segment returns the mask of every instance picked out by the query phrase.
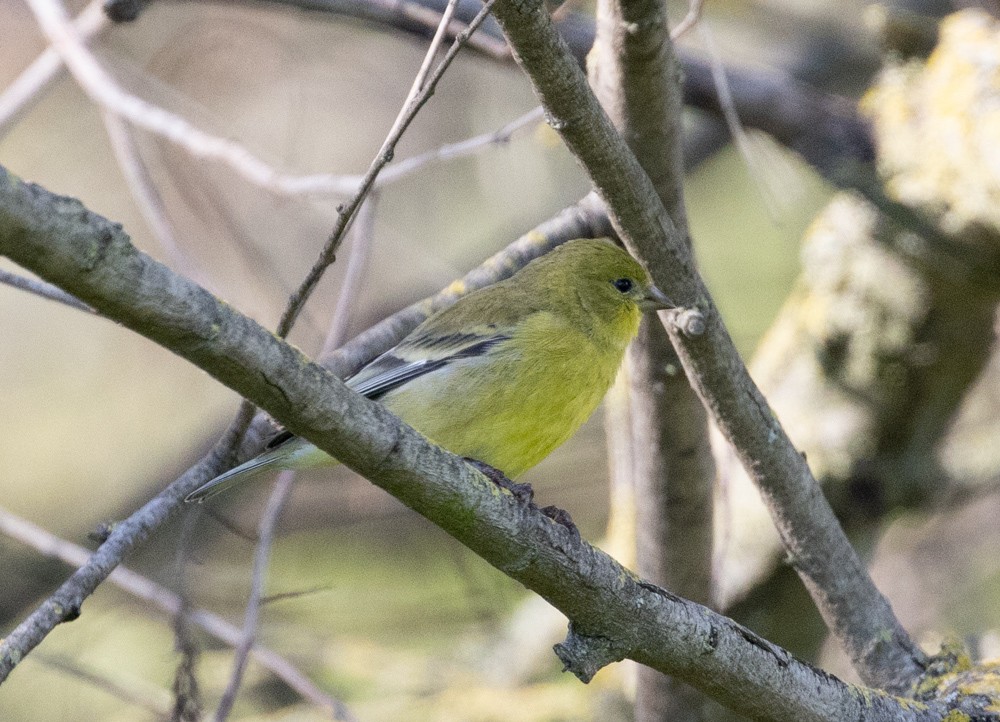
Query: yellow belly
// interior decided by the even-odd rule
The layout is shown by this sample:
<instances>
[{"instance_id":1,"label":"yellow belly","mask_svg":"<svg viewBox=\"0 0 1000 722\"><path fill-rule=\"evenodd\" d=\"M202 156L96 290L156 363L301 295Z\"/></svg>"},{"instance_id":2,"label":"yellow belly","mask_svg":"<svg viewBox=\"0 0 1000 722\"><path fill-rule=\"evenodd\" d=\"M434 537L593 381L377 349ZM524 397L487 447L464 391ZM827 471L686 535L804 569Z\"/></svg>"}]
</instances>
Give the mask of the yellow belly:
<instances>
[{"instance_id":1,"label":"yellow belly","mask_svg":"<svg viewBox=\"0 0 1000 722\"><path fill-rule=\"evenodd\" d=\"M578 332L560 327L557 334L550 328L527 328L522 333L534 335L520 343L510 343L484 357L460 360L442 369L415 380L383 397L381 401L397 415L436 443L458 455L473 458L496 467L512 478L527 470L572 436L594 411L611 385L619 365L623 349L602 349Z\"/></svg>"}]
</instances>

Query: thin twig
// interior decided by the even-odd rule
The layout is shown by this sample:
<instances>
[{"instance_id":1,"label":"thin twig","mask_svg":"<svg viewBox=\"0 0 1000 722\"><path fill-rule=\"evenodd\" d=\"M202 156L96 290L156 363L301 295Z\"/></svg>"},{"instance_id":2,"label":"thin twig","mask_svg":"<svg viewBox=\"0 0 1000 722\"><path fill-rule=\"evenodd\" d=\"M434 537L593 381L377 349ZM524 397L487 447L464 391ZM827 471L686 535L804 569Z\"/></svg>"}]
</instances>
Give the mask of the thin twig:
<instances>
[{"instance_id":1,"label":"thin twig","mask_svg":"<svg viewBox=\"0 0 1000 722\"><path fill-rule=\"evenodd\" d=\"M740 118L733 98L732 91L720 53L715 43L713 35L708 25L703 22L698 29L708 55L711 74L718 98L718 102L725 122L742 160L747 168L749 176L754 186L758 190L771 218L776 219L781 217L775 193L761 180L767 177L767 173L760 167L750 143L749 137Z\"/></svg>"},{"instance_id":2,"label":"thin twig","mask_svg":"<svg viewBox=\"0 0 1000 722\"><path fill-rule=\"evenodd\" d=\"M226 163L249 181L280 195L293 195L300 177L279 172L239 143L210 134L178 115L123 90L87 48L69 20L64 7L56 0L28 0L28 4L52 46L62 59L81 87L95 103L136 125L183 147L196 158L218 160ZM335 192L346 196L357 188L352 177L342 177Z\"/></svg>"},{"instance_id":3,"label":"thin twig","mask_svg":"<svg viewBox=\"0 0 1000 722\"><path fill-rule=\"evenodd\" d=\"M231 712L241 685L249 656L256 642L259 615L268 562L278 520L293 487L296 471L288 470L279 474L276 485L269 499L259 524L258 531L259 540L256 548L252 574L251 588L245 611L244 620L240 641L236 648L231 676L214 715L215 722L224 722Z\"/></svg>"},{"instance_id":4,"label":"thin twig","mask_svg":"<svg viewBox=\"0 0 1000 722\"><path fill-rule=\"evenodd\" d=\"M329 266L333 262L341 241L357 209L363 201L383 168L392 160L397 143L416 115L433 93L438 82L468 38L488 16L495 0L488 0L469 25L468 31L457 37L442 60L422 88L402 110L393 126L393 132L387 137L368 170L358 191L349 202L338 210L338 216L330 236L319 257L303 282L290 299L276 332L280 338L287 335L308 298Z\"/></svg>"},{"instance_id":5,"label":"thin twig","mask_svg":"<svg viewBox=\"0 0 1000 722\"><path fill-rule=\"evenodd\" d=\"M397 116L388 134L390 136L399 131L407 108L410 104L426 86L426 82L435 58L445 38L446 30L454 15L459 0L448 0L448 1L422 62L400 111Z\"/></svg>"},{"instance_id":6,"label":"thin twig","mask_svg":"<svg viewBox=\"0 0 1000 722\"><path fill-rule=\"evenodd\" d=\"M60 538L35 524L15 515L0 506L0 533L17 540L48 557L55 558L71 566L81 568L90 562L93 553L85 548ZM334 712L336 719L353 719L345 705L320 689L290 662L270 649L257 645L250 651L259 663L285 682L305 699L319 707ZM107 578L114 585L138 598L153 604L169 616L174 617L182 610L183 602L178 594L126 567L118 566ZM225 619L211 612L191 608L188 612L190 621L218 640L235 647L241 640L241 631Z\"/></svg>"},{"instance_id":7,"label":"thin twig","mask_svg":"<svg viewBox=\"0 0 1000 722\"><path fill-rule=\"evenodd\" d=\"M158 696L151 691L147 693L133 687L129 687L99 672L85 668L73 660L64 657L45 654L38 654L35 658L44 665L74 677L127 703L143 709L162 719L170 719L170 705L165 701L169 695L166 690L155 690L163 693Z\"/></svg>"},{"instance_id":8,"label":"thin twig","mask_svg":"<svg viewBox=\"0 0 1000 722\"><path fill-rule=\"evenodd\" d=\"M412 174L431 162L449 160L469 155L487 146L504 144L510 141L514 133L530 125L540 122L544 117L542 108L538 106L493 132L481 134L459 142L443 145L438 148L397 162L386 168L377 179L374 188L380 189Z\"/></svg>"},{"instance_id":9,"label":"thin twig","mask_svg":"<svg viewBox=\"0 0 1000 722\"><path fill-rule=\"evenodd\" d=\"M702 15L704 0L690 0L688 11L685 16L671 31L670 35L671 41L676 41L682 37L693 28L699 21Z\"/></svg>"},{"instance_id":10,"label":"thin twig","mask_svg":"<svg viewBox=\"0 0 1000 722\"><path fill-rule=\"evenodd\" d=\"M480 134L467 139L447 144L412 157L396 161L386 167L373 183L373 189L383 189L409 176L431 163L437 161L452 160L470 155L488 146L508 143L515 132L543 118L541 108L536 108L493 132ZM346 195L345 189L350 188L352 192L357 191L363 182L363 176L353 175L314 174L301 176L290 180L284 185L289 194L301 196Z\"/></svg>"},{"instance_id":11,"label":"thin twig","mask_svg":"<svg viewBox=\"0 0 1000 722\"><path fill-rule=\"evenodd\" d=\"M0 95L0 139L4 136L44 93L59 75L64 66L62 58L54 48L48 46ZM94 0L73 20L73 26L83 42L88 41L111 25L104 12L102 0Z\"/></svg>"},{"instance_id":12,"label":"thin twig","mask_svg":"<svg viewBox=\"0 0 1000 722\"><path fill-rule=\"evenodd\" d=\"M374 241L374 232L375 210L378 198L377 192L373 190L369 197L358 210L356 222L352 229L352 241L346 269L327 336L318 357L322 357L339 347L345 340L349 319L366 273Z\"/></svg>"},{"instance_id":13,"label":"thin twig","mask_svg":"<svg viewBox=\"0 0 1000 722\"><path fill-rule=\"evenodd\" d=\"M141 212L170 261L179 271L204 284L204 279L188 261L180 247L169 219L164 202L142 159L131 128L123 118L106 110L102 115L107 133L118 164L124 175L126 183L138 205Z\"/></svg>"},{"instance_id":14,"label":"thin twig","mask_svg":"<svg viewBox=\"0 0 1000 722\"><path fill-rule=\"evenodd\" d=\"M94 309L73 296L53 285L43 281L22 276L0 269L0 284L6 285L23 290L46 299L55 301L79 310L85 311L89 313L95 313Z\"/></svg>"}]
</instances>

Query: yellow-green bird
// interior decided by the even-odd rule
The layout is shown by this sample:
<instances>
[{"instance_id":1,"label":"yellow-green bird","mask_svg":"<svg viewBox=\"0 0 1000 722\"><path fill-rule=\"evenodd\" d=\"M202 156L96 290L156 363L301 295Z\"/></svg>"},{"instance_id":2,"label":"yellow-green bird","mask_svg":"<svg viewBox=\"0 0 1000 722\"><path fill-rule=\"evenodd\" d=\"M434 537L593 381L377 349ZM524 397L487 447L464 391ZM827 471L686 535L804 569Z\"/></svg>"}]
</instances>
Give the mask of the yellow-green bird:
<instances>
[{"instance_id":1,"label":"yellow-green bird","mask_svg":"<svg viewBox=\"0 0 1000 722\"><path fill-rule=\"evenodd\" d=\"M532 467L575 433L597 407L614 380L628 344L637 333L642 312L673 306L665 294L653 284L641 264L608 239L578 239L564 244L525 266L510 278L471 293L426 320L392 349L373 360L345 383L350 388L381 403L428 438L453 453L492 466L513 479ZM303 468L338 462L304 439L283 431L271 441L264 453L211 480L188 496L188 501L200 501L267 469Z\"/></svg>"}]
</instances>

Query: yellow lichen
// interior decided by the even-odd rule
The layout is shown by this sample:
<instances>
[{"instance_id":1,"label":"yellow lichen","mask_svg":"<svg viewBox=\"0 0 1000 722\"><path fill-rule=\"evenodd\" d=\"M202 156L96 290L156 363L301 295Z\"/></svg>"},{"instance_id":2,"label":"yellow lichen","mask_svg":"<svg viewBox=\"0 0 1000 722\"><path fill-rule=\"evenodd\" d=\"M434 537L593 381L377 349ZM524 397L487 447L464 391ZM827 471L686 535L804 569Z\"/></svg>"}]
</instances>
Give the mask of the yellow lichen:
<instances>
[{"instance_id":1,"label":"yellow lichen","mask_svg":"<svg viewBox=\"0 0 1000 722\"><path fill-rule=\"evenodd\" d=\"M939 44L924 64L910 62L888 68L862 101L862 110L872 119L879 150L879 165L889 192L904 203L920 207L938 219L945 229L958 233L971 224L1000 228L1000 41L1000 24L983 11L969 10L954 14L942 22Z\"/></svg>"}]
</instances>

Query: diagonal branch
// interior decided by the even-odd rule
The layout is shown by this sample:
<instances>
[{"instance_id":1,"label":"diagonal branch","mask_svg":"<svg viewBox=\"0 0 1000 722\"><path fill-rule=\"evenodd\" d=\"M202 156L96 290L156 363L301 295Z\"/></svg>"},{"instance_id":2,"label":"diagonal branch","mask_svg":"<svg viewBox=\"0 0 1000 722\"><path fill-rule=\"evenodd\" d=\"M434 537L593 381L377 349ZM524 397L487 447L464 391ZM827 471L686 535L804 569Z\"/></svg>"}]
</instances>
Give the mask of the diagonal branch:
<instances>
[{"instance_id":1,"label":"diagonal branch","mask_svg":"<svg viewBox=\"0 0 1000 722\"><path fill-rule=\"evenodd\" d=\"M854 688L799 661L729 619L638 579L614 560L581 540L572 530L497 487L461 459L431 444L382 406L348 390L335 376L265 329L189 281L137 250L118 226L85 210L78 201L51 195L37 186L23 185L4 171L0 172L0 253L84 300L104 314L200 367L433 522L499 569L547 599L573 620L570 636L559 654L582 679L606 663L628 657L684 679L735 709L756 718L800 722L835 720L930 722L944 716L944 705L932 701L920 708L871 689L860 695ZM82 599L56 594L0 644L0 681L41 639L36 632L40 621L50 625L76 617ZM193 477L167 491L176 496L193 487ZM122 542L113 533L97 553Z\"/></svg>"},{"instance_id":2,"label":"diagonal branch","mask_svg":"<svg viewBox=\"0 0 1000 722\"><path fill-rule=\"evenodd\" d=\"M48 283L12 273L0 268L0 284L19 289L40 297L45 298L88 313L94 313L91 308L71 295Z\"/></svg>"},{"instance_id":3,"label":"diagonal branch","mask_svg":"<svg viewBox=\"0 0 1000 722\"><path fill-rule=\"evenodd\" d=\"M626 245L647 264L655 281L688 310L681 314L664 314L669 334L689 378L719 428L733 447L764 497L792 563L807 586L827 624L848 653L860 675L871 685L903 691L922 673L926 659L902 627L849 542L800 453L796 450L742 363L675 224L664 209L648 177L597 102L571 52L555 30L541 0L498 0L493 10L515 52L515 58L529 76L553 126L586 169Z\"/></svg>"},{"instance_id":4,"label":"diagonal branch","mask_svg":"<svg viewBox=\"0 0 1000 722\"><path fill-rule=\"evenodd\" d=\"M0 507L0 532L33 548L45 555L77 568L85 566L91 557L90 550L60 538L40 527ZM320 708L329 711L337 719L352 720L353 716L342 702L329 696L289 661L269 648L257 645L250 651L257 661L305 699ZM124 591L157 607L172 618L184 609L184 601L177 593L125 567L117 567L108 577L108 581ZM213 637L235 647L240 641L240 630L225 619L211 612L200 609L186 609L188 620Z\"/></svg>"},{"instance_id":5,"label":"diagonal branch","mask_svg":"<svg viewBox=\"0 0 1000 722\"><path fill-rule=\"evenodd\" d=\"M447 8L443 16L440 29L435 36L423 65L415 80L410 92L390 131L363 178L357 191L348 202L338 209L334 227L318 258L296 291L292 294L287 307L278 324L277 332L279 336L286 336L304 305L329 266L334 262L336 253L354 215L369 193L382 170L393 159L396 145L419 111L432 96L439 81L467 40L488 16L493 0L488 0L470 23L468 29L458 34L447 52L433 72L428 76L429 61L436 53L443 36L443 31L452 14ZM448 8L454 9L455 0L449 0Z\"/></svg>"}]
</instances>

